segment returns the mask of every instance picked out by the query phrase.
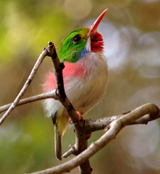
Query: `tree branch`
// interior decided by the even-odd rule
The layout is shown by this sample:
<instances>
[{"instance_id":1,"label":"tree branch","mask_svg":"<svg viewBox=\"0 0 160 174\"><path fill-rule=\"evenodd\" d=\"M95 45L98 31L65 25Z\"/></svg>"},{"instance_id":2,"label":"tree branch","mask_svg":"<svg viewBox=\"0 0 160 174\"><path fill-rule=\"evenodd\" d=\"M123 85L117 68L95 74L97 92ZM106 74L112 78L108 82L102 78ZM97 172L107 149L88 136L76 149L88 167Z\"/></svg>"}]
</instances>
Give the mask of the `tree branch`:
<instances>
[{"instance_id":1,"label":"tree branch","mask_svg":"<svg viewBox=\"0 0 160 174\"><path fill-rule=\"evenodd\" d=\"M49 46L51 46L47 48L48 54L51 58L54 66L56 81L56 86L57 94L59 98L60 101L67 111L72 120L73 123L75 127L76 139L76 144L75 146L76 152L77 155L86 149L88 145L87 136L83 131L83 120L78 121L78 116L73 106L69 100L65 93L63 79L62 71L64 67L64 64L60 62L54 46L52 42L49 42ZM80 164L80 173L83 174L90 174L92 170L90 166L89 161L87 160ZM51 49L48 49L49 48Z\"/></svg>"},{"instance_id":2,"label":"tree branch","mask_svg":"<svg viewBox=\"0 0 160 174\"><path fill-rule=\"evenodd\" d=\"M65 93L63 79L62 70L64 69L64 65L62 61L61 63L60 61L57 54L54 44L51 42L48 43L49 47L47 47L48 56L50 56L52 60L54 68L54 70L56 81L56 92L58 99L63 105L66 109L74 124L77 124L78 120L78 116L73 106L69 100Z\"/></svg>"},{"instance_id":3,"label":"tree branch","mask_svg":"<svg viewBox=\"0 0 160 174\"><path fill-rule=\"evenodd\" d=\"M122 116L112 120L112 122L108 125L109 122L106 122L106 131L98 140L93 143L84 151L80 154L69 161L60 165L40 171L31 173L29 174L57 174L62 173L69 172L74 168L81 164L85 161L91 157L101 149L105 146L117 136L117 135L122 129L123 128L128 125L132 125L134 123L139 124L135 121L147 114L151 115L150 116L150 122L153 117L153 121L156 118L160 118L159 108L156 105L152 104L146 104L137 108L131 112Z\"/></svg>"},{"instance_id":4,"label":"tree branch","mask_svg":"<svg viewBox=\"0 0 160 174\"><path fill-rule=\"evenodd\" d=\"M109 117L105 117L94 120L88 119L85 120L85 130L84 130L86 134L88 134L92 132L104 129L105 127L115 120L117 120L117 119L122 117L128 114L124 114L122 115L117 115ZM160 114L159 116L159 109L157 109L158 107L156 105L148 103L149 104L145 104L139 107L141 107L143 106L143 109L146 110L147 113L140 118L130 124L148 124L148 122L152 121L158 118L159 118ZM149 115L148 109L149 107L153 107L153 111L155 111L155 113L151 115L150 113ZM130 114L134 111L127 113Z\"/></svg>"},{"instance_id":5,"label":"tree branch","mask_svg":"<svg viewBox=\"0 0 160 174\"><path fill-rule=\"evenodd\" d=\"M94 120L88 119L85 120L84 132L85 134L89 134L95 131L102 130L106 128L108 126L114 121L121 118L122 117L124 117L124 113L123 115L118 115L109 117L105 117ZM160 114L159 109L156 105L148 103L139 107L142 107L144 111L145 109L148 114L145 115L141 115L141 118L140 118L135 121L131 123L131 125L136 124L149 124L147 123L156 119L160 118ZM68 151L64 153L63 157L66 158L70 155L72 154L76 154L75 149L75 144L74 146L72 145ZM149 107L152 112L154 113L150 114L149 115L148 109ZM152 106L154 108L152 109L151 108ZM131 114L131 112L128 113ZM125 115L127 115L126 113Z\"/></svg>"}]
</instances>

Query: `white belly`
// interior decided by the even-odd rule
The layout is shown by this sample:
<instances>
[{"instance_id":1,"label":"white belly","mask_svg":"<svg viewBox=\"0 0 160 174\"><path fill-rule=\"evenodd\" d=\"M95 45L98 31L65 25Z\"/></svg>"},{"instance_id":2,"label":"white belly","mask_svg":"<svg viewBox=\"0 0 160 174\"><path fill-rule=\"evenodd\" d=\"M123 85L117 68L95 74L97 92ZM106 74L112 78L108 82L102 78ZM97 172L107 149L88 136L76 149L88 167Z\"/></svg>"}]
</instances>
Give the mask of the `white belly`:
<instances>
[{"instance_id":1,"label":"white belly","mask_svg":"<svg viewBox=\"0 0 160 174\"><path fill-rule=\"evenodd\" d=\"M87 66L85 71L89 74L88 75L85 79L78 77L70 78L65 85L65 88L66 94L74 107L76 110L84 114L90 110L94 105L98 103L104 94L106 90L108 82L108 72L107 61L103 54L97 53L92 53L92 52L86 55L88 56L77 62L80 65L82 60L83 64L85 59L85 63ZM54 115L59 109L63 108L62 104L60 102L53 99L47 99L45 102L47 113L48 111L48 116Z\"/></svg>"}]
</instances>

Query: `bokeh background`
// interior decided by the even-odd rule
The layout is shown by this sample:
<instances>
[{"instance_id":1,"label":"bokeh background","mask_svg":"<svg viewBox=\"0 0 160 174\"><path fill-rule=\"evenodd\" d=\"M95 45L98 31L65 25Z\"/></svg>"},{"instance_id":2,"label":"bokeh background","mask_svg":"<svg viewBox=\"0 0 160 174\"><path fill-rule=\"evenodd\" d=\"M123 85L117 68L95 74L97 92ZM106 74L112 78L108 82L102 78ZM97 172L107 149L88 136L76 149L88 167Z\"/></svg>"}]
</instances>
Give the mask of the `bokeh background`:
<instances>
[{"instance_id":1,"label":"bokeh background","mask_svg":"<svg viewBox=\"0 0 160 174\"><path fill-rule=\"evenodd\" d=\"M79 1L71 0L60 0L56 1L46 0L41 1L31 0L0 0L0 87L0 105L12 102L24 83L42 49L46 46L48 41L53 41L57 47L63 38L73 29L80 26L89 26L104 9L108 7L108 11L99 27L99 31L103 34L105 42L105 54L108 60L109 72L109 86L106 94L100 103L88 113L87 118L95 118L114 115L131 110L143 104L150 102L154 103L160 106L160 12L160 0L83 0ZM46 118L40 101L16 108L0 128L0 174L20 174L44 169L62 163L56 160L54 152L54 130L51 119ZM94 174L160 174L160 120L151 122L147 125L140 125L130 126L121 131L115 140L90 159ZM38 94L42 92L41 87L46 73L53 68L50 58L46 58L43 63L31 85L27 91L24 97ZM68 130L63 139L63 152L68 149L68 145L74 143L74 136L73 129ZM95 141L104 131L100 131L92 134L90 142ZM70 173L73 174L79 173L77 168Z\"/></svg>"}]
</instances>

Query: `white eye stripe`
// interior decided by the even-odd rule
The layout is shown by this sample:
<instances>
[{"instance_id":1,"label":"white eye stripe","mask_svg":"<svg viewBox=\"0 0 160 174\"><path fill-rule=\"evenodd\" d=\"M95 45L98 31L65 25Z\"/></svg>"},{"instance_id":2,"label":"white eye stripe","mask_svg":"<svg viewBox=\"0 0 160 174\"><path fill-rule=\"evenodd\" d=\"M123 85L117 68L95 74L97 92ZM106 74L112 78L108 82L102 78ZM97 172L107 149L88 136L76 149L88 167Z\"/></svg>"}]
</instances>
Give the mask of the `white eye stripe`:
<instances>
[{"instance_id":1,"label":"white eye stripe","mask_svg":"<svg viewBox=\"0 0 160 174\"><path fill-rule=\"evenodd\" d=\"M90 36L87 40L86 45L85 47L87 51L91 51L91 41Z\"/></svg>"}]
</instances>

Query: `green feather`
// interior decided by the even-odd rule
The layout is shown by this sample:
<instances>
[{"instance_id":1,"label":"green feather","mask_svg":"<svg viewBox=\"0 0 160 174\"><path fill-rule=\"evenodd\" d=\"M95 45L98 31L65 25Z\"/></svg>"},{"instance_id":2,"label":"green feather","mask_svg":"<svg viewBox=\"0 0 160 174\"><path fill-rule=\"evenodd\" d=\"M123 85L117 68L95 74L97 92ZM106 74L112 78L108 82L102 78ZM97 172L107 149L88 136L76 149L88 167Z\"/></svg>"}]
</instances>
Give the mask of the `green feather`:
<instances>
[{"instance_id":1,"label":"green feather","mask_svg":"<svg viewBox=\"0 0 160 174\"><path fill-rule=\"evenodd\" d=\"M78 61L79 59L79 54L84 48L86 44L87 40L87 36L89 29L84 27L76 29L69 34L63 41L61 44L61 45L58 51L58 54L60 61L74 62L73 63ZM74 44L73 39L76 35L80 35L81 36L81 40L79 43L75 43Z\"/></svg>"}]
</instances>

